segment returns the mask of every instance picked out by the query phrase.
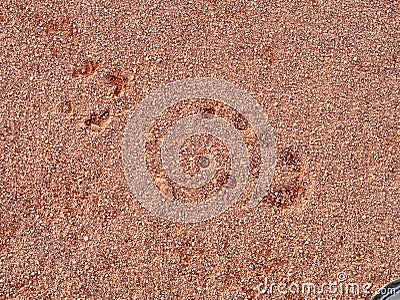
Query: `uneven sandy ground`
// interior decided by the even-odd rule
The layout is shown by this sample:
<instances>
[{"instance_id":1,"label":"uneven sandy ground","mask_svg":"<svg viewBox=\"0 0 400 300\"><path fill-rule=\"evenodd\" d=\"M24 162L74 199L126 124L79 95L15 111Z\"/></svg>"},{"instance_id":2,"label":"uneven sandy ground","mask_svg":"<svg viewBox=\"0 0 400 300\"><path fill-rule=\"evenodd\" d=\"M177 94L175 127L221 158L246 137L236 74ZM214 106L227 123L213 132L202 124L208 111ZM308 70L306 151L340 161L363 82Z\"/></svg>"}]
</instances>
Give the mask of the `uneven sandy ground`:
<instances>
[{"instance_id":1,"label":"uneven sandy ground","mask_svg":"<svg viewBox=\"0 0 400 300\"><path fill-rule=\"evenodd\" d=\"M399 98L400 54L400 4L395 1L247 1L153 1L144 5L131 1L6 1L0 5L0 299L276 299L281 295L258 295L254 287L263 282L288 283L312 282L319 285L334 281L340 272L342 282L373 283L371 291L400 276L400 227L399 176L400 108ZM271 190L255 210L236 205L219 217L206 222L188 225L166 221L148 212L133 195L125 178L121 158L121 145L126 124L138 103L151 92L166 83L189 77L214 77L226 80L249 92L263 107L275 132L278 161ZM369 299L372 294L363 294L354 299ZM292 299L302 299L306 295L294 294ZM351 299L345 295L334 295L338 299Z\"/></svg>"}]
</instances>

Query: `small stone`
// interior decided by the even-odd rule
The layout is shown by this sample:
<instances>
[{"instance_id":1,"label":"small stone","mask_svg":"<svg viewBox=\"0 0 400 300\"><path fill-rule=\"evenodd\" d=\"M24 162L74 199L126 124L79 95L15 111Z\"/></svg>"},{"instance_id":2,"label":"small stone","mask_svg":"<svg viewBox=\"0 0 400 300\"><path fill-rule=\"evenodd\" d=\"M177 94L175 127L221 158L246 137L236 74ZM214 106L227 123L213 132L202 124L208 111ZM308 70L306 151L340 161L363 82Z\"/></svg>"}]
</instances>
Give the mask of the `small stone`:
<instances>
[{"instance_id":1,"label":"small stone","mask_svg":"<svg viewBox=\"0 0 400 300\"><path fill-rule=\"evenodd\" d=\"M208 157L204 156L203 156L199 158L198 163L201 168L206 168L210 165L210 161Z\"/></svg>"},{"instance_id":2,"label":"small stone","mask_svg":"<svg viewBox=\"0 0 400 300\"><path fill-rule=\"evenodd\" d=\"M84 236L83 238L85 242L87 242L89 238L87 237L89 236Z\"/></svg>"}]
</instances>

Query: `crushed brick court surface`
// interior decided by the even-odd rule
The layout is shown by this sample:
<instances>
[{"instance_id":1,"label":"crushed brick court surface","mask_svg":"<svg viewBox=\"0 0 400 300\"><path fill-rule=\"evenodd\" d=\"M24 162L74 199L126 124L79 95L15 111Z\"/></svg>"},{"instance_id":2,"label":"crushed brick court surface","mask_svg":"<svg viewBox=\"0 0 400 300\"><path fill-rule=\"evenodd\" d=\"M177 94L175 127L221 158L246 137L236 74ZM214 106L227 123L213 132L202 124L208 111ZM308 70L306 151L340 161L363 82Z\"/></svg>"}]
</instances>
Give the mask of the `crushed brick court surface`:
<instances>
[{"instance_id":1,"label":"crushed brick court surface","mask_svg":"<svg viewBox=\"0 0 400 300\"><path fill-rule=\"evenodd\" d=\"M373 291L388 282L399 278L400 260L399 144L400 140L400 5L395 1L147 1L4 1L0 2L0 299L305 299L302 293L263 295L255 288L264 282L289 283L313 282L318 286L341 278L345 283L372 284L371 291L358 297L369 300ZM208 77L225 80L250 94L262 108L274 133L276 146L276 164L271 184L259 204L252 209L246 205L246 193L226 211L213 219L189 224L165 220L147 210L132 191L124 172L122 149L126 127L133 112L150 93L175 80ZM155 130L148 137L147 155L153 179L166 194L199 203L209 194L218 193L222 186L235 186L241 182L229 181L229 149L214 137L200 134L185 141L180 162L183 171L193 175L210 166L226 166L206 190L172 188L161 169L159 157L151 146L159 145L163 132ZM249 130L241 115L212 103L202 109L195 106L211 99L199 99L192 106L182 107L182 112L199 109L206 117L220 113L239 129ZM218 159L208 160L206 153L214 153ZM248 186L252 186L258 176L250 176ZM175 122L167 115L160 116L167 122Z\"/></svg>"}]
</instances>

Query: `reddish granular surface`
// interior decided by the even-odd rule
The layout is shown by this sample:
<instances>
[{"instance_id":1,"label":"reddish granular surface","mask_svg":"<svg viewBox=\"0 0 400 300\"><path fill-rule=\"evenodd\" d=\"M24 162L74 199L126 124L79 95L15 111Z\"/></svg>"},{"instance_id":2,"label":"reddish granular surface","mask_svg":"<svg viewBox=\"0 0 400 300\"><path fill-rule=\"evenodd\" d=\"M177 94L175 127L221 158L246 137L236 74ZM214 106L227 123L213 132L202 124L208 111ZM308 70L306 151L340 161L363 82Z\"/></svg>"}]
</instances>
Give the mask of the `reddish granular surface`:
<instances>
[{"instance_id":1,"label":"reddish granular surface","mask_svg":"<svg viewBox=\"0 0 400 300\"><path fill-rule=\"evenodd\" d=\"M275 289L273 295L259 295L255 288L262 283L313 283L319 288L334 281L359 284L361 294L364 283L372 283L371 291L400 276L400 236L399 167L400 121L399 81L400 5L394 1L174 1L14 1L4 0L0 8L0 299L301 299L318 297L298 292L282 295ZM249 92L262 106L275 133L277 149L277 164L272 185L260 204L254 210L238 204L213 220L192 224L173 223L155 216L142 207L126 181L121 160L121 148L125 126L138 103L152 91L169 82L190 77L213 77L226 80ZM349 299L348 295L335 293L336 299ZM358 299L369 299L372 293L362 293Z\"/></svg>"}]
</instances>

